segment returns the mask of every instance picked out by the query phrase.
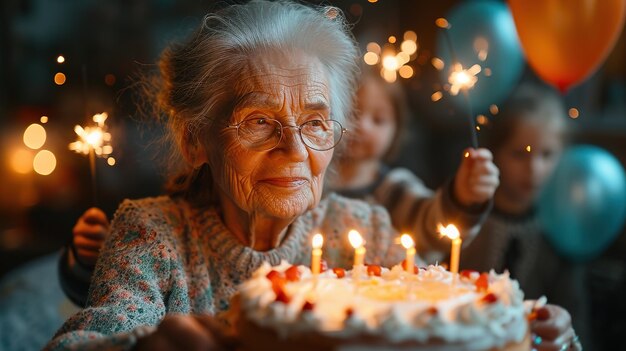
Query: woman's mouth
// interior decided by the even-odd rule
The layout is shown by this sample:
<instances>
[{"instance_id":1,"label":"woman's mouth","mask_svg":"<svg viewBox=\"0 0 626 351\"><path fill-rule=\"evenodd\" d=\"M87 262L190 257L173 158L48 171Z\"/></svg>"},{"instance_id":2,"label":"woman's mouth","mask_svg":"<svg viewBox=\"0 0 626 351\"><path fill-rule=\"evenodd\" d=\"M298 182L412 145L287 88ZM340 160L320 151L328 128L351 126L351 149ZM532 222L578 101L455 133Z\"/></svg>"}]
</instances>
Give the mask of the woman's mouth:
<instances>
[{"instance_id":1,"label":"woman's mouth","mask_svg":"<svg viewBox=\"0 0 626 351\"><path fill-rule=\"evenodd\" d=\"M307 183L309 179L297 177L279 177L277 178L269 178L261 180L261 182L269 184L277 187L290 188L294 188L299 187Z\"/></svg>"}]
</instances>

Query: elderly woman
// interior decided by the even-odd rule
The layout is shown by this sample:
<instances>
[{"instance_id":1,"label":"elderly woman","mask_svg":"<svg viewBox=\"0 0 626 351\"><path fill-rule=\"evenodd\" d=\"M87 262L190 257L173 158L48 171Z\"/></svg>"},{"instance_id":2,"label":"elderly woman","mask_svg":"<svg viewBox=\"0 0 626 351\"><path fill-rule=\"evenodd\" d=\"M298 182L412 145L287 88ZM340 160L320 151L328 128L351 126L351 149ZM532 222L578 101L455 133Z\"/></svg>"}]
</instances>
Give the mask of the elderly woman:
<instances>
[{"instance_id":1,"label":"elderly woman","mask_svg":"<svg viewBox=\"0 0 626 351\"><path fill-rule=\"evenodd\" d=\"M218 344L211 316L226 310L237 284L248 277L264 260L277 265L282 258L296 264L309 262L311 232L322 231L326 237L325 253L331 265L348 266L352 251L344 237L348 229L357 227L368 242L367 261L390 265L401 261L399 246L393 243L394 232L384 209L331 194L322 200L324 177L335 148L345 132L343 125L350 112L355 85L357 51L339 11L334 8L317 9L294 3L254 1L244 5L235 5L206 17L201 27L189 41L166 51L161 58L162 83L158 100L159 107L166 112L170 135L178 152L172 153L172 161L182 161L179 176L172 182L170 196L124 202L118 210L94 273L87 308L70 318L46 348L51 349L210 349ZM569 326L555 329L557 335Z\"/></svg>"}]
</instances>

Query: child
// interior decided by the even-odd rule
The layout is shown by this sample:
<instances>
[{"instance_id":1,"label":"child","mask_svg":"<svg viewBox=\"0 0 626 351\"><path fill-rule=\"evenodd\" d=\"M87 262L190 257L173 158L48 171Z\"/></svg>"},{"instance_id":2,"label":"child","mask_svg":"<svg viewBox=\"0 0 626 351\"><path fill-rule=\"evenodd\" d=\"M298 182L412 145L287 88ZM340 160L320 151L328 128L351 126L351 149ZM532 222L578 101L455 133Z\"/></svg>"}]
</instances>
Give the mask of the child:
<instances>
[{"instance_id":1,"label":"child","mask_svg":"<svg viewBox=\"0 0 626 351\"><path fill-rule=\"evenodd\" d=\"M436 193L429 189L409 169L399 168L390 169L387 165L394 157L401 145L408 117L408 108L401 88L394 84L388 84L375 74L365 74L357 94L357 105L354 130L349 135L348 149L339 154L335 165L336 174L328 180L328 189L348 197L359 198L383 205L391 215L393 225L400 231L413 234L416 238L421 256L429 263L444 260L449 244L436 233L438 224L455 223L466 240L478 233L480 224L488 213L492 196L498 184L498 171L491 160L491 153L486 149L468 149L454 179L446 183Z\"/></svg>"},{"instance_id":2,"label":"child","mask_svg":"<svg viewBox=\"0 0 626 351\"><path fill-rule=\"evenodd\" d=\"M483 225L479 235L462 251L460 268L482 271L493 269L499 272L508 269L512 277L517 279L525 293L525 298L536 298L545 295L551 303L559 304L571 313L575 329L583 336L582 340L588 344L587 305L583 269L558 257L545 240L535 210L536 201L542 187L554 169L563 148L566 131L566 112L558 95L552 90L542 86L525 84L519 87L490 122L489 128L483 128L482 141L494 153L494 161L500 171L500 184L494 196L494 209Z\"/></svg>"}]
</instances>

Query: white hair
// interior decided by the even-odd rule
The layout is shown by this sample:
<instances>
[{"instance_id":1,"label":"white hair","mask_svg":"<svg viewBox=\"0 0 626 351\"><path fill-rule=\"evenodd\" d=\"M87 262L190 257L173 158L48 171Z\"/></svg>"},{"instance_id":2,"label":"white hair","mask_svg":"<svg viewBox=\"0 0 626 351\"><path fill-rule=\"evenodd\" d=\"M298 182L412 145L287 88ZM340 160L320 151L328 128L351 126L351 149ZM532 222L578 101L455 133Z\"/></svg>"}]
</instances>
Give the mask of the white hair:
<instances>
[{"instance_id":1,"label":"white hair","mask_svg":"<svg viewBox=\"0 0 626 351\"><path fill-rule=\"evenodd\" d=\"M331 117L346 125L350 116L355 93L358 70L358 49L340 10L334 7L312 7L290 1L268 1L254 0L242 5L232 5L224 9L206 16L201 26L188 42L172 47L164 52L161 62L161 68L164 84L160 99L168 113L169 125L179 143L190 141L181 134L190 131L193 135L205 125L217 119L230 116L236 96L235 87L238 72L261 51L278 51L285 52L300 50L319 59L326 71L329 86Z\"/></svg>"}]
</instances>

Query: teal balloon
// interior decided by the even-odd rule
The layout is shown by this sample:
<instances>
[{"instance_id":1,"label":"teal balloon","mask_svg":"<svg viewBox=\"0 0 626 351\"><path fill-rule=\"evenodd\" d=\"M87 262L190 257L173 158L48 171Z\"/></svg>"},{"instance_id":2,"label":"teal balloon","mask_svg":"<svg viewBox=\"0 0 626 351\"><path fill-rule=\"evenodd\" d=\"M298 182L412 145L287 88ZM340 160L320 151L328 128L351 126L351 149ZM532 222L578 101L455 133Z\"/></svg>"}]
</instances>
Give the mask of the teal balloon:
<instances>
[{"instance_id":1,"label":"teal balloon","mask_svg":"<svg viewBox=\"0 0 626 351\"><path fill-rule=\"evenodd\" d=\"M626 175L620 162L609 152L596 146L580 145L571 148L564 153L551 177L540 195L538 213L548 240L560 254L574 261L587 261L600 255L613 241L622 229L626 215Z\"/></svg>"},{"instance_id":2,"label":"teal balloon","mask_svg":"<svg viewBox=\"0 0 626 351\"><path fill-rule=\"evenodd\" d=\"M469 106L462 93L449 97L460 110L468 111L471 105L471 110L474 114L487 112L491 104L498 104L507 98L520 79L525 66L525 61L512 16L507 5L498 1L467 1L453 8L446 18L450 25L450 29L439 29L436 50L436 55L444 61L445 66L441 73L442 83L447 83L453 65L454 59L466 69L478 63L483 70L477 75L478 79L474 87L468 90L469 96ZM481 47L485 48L487 55L484 61L480 60L478 51ZM486 74L486 69L491 71L490 75ZM481 46L481 42L486 43L486 46ZM449 37L450 44L445 35ZM454 55L451 54L450 45Z\"/></svg>"}]
</instances>

